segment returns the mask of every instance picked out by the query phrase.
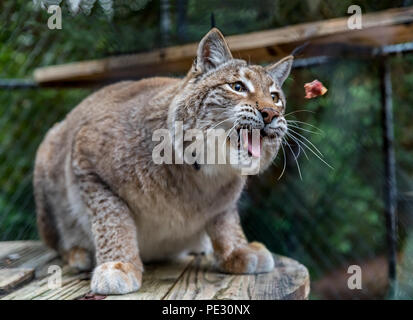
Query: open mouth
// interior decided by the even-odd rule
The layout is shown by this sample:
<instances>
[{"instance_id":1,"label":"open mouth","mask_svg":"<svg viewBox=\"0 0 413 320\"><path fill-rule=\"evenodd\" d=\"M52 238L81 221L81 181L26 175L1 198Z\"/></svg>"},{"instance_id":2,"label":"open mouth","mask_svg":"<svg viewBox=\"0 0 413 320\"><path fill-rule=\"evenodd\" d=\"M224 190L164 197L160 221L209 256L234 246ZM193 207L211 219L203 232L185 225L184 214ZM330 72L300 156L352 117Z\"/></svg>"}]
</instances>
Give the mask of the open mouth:
<instances>
[{"instance_id":1,"label":"open mouth","mask_svg":"<svg viewBox=\"0 0 413 320\"><path fill-rule=\"evenodd\" d=\"M238 146L238 151L247 151L249 156L251 156L255 158L260 158L261 154L262 144L262 133L257 134L254 136L252 131L249 129L243 128L239 128L237 131L238 137L238 141L237 148Z\"/></svg>"}]
</instances>

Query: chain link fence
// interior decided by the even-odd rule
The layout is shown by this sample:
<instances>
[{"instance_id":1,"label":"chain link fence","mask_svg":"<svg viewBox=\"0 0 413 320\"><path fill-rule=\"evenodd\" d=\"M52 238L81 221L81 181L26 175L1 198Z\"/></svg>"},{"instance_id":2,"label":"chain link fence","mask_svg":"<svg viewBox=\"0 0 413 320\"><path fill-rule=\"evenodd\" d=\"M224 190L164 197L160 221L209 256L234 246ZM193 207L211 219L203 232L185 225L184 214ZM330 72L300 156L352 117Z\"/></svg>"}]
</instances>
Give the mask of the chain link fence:
<instances>
[{"instance_id":1,"label":"chain link fence","mask_svg":"<svg viewBox=\"0 0 413 320\"><path fill-rule=\"evenodd\" d=\"M342 60L316 67L294 70L286 85L288 119L298 121L296 130L322 152L331 169L305 148L301 150L295 141L290 141L292 150L285 153L286 170L280 179L284 158L281 152L271 169L261 175L250 178L240 203L240 210L245 231L250 239L262 241L274 252L295 258L309 268L312 281L312 298L353 299L386 298L388 282L383 195L383 160L381 136L380 95L377 65L373 62ZM152 1L132 12L124 4L114 8L115 12L124 12L112 22L100 10L87 17L80 15L64 19L62 31L46 29L47 13L34 9L29 1L3 1L0 7L0 240L37 239L32 183L33 164L37 148L48 129L56 122L62 120L67 113L96 88L41 88L30 82L10 81L11 78L28 78L36 67L100 57L121 52L128 52L156 47L162 37L157 32L158 2ZM413 298L411 277L413 249L412 222L413 127L410 120L413 116L413 94L409 91L413 84L413 57L408 55L401 55L391 59L393 86L398 194L399 237L398 242L400 288L398 298ZM195 40L208 29L209 15L204 13L208 10L189 1L185 41ZM326 96L312 101L304 100L302 84L318 78L330 89ZM353 264L360 265L363 272L363 290L350 290L347 286L347 267ZM239 25L240 16L250 19L245 11L249 5L242 3L244 11L230 15L233 25ZM268 26L272 26L276 17L267 15L257 9L256 15L264 15ZM130 30L143 30L138 39L130 39ZM233 7L229 4L218 7L227 12ZM194 21L201 13L205 16L199 24ZM219 9L216 15L218 22L223 20ZM172 37L169 41L179 43L180 39ZM230 28L231 21L225 21L224 27ZM302 175L300 180L298 164Z\"/></svg>"}]
</instances>

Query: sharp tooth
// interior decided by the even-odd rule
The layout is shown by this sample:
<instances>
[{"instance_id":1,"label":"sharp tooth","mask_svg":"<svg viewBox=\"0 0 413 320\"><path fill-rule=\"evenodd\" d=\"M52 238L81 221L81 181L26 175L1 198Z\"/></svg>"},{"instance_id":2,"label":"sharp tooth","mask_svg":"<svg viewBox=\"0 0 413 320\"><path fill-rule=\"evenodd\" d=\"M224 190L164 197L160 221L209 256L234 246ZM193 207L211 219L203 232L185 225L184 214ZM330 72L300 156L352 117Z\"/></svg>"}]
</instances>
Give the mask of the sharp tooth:
<instances>
[{"instance_id":1,"label":"sharp tooth","mask_svg":"<svg viewBox=\"0 0 413 320\"><path fill-rule=\"evenodd\" d=\"M248 150L248 142L249 144L248 137L248 130L244 129L243 132L243 148L246 150Z\"/></svg>"}]
</instances>

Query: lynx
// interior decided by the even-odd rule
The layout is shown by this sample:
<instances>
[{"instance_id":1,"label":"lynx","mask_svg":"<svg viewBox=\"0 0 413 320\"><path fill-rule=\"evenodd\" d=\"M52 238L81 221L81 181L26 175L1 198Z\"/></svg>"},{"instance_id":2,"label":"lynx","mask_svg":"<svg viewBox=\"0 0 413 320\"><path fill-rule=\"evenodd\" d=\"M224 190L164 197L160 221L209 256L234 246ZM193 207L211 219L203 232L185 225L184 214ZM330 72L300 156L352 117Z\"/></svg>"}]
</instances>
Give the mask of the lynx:
<instances>
[{"instance_id":1,"label":"lynx","mask_svg":"<svg viewBox=\"0 0 413 320\"><path fill-rule=\"evenodd\" d=\"M284 115L286 100L281 88L291 69L294 57L290 56L266 67L248 64L245 60L234 59L220 31L214 28L199 43L196 59L185 77L181 79L156 77L135 81L127 81L107 86L86 98L61 121L50 129L37 151L34 175L34 187L39 233L46 244L58 251L71 267L81 270L92 270L91 291L101 294L124 294L138 290L142 284L143 263L176 258L191 253L208 253L213 251L218 270L228 273L249 274L268 272L274 268L273 257L262 243L247 241L240 224L237 203L247 178L236 164L154 164L151 152L159 142L153 141L151 133L162 128L173 131L177 121L182 122L184 131L194 128L204 130L216 126L239 134L241 129L260 129L259 145L254 147L247 137L249 155L258 160L260 173L274 161L287 129L287 124ZM229 146L239 153L239 146Z\"/></svg>"}]
</instances>

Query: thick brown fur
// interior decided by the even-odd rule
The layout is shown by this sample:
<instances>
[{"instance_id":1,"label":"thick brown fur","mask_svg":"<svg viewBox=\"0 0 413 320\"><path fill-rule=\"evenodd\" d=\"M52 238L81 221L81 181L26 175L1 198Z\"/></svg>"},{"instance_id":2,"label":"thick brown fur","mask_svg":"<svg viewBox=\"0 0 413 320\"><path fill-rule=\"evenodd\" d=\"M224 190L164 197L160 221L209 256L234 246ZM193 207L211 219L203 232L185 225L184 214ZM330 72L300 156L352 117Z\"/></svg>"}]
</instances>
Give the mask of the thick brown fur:
<instances>
[{"instance_id":1,"label":"thick brown fur","mask_svg":"<svg viewBox=\"0 0 413 320\"><path fill-rule=\"evenodd\" d=\"M272 256L262 244L248 243L241 228L236 204L244 187L246 178L236 164L201 164L198 171L190 164L154 164L152 153L158 143L151 138L154 130L166 128L173 133L176 121L182 121L184 131L195 128L203 130L217 126L224 129L257 128L263 133L261 155L259 159L260 172L270 165L277 153L283 136L287 129L284 117L285 99L281 86L290 71L293 58L289 57L266 68L248 65L245 61L233 59L222 34L214 28L200 42L196 61L184 79L152 78L134 82L123 82L105 87L87 98L48 132L37 153L34 176L34 183L39 232L45 243L60 252L71 265L79 269L89 269L95 264L91 285L93 291L102 294L121 294L138 290L141 284L143 261L165 260L191 252L207 252L213 248L219 267L226 273L254 273L271 271L274 264ZM270 123L264 123L264 109L273 111L276 115ZM245 92L236 92L233 85L242 82Z\"/></svg>"}]
</instances>

